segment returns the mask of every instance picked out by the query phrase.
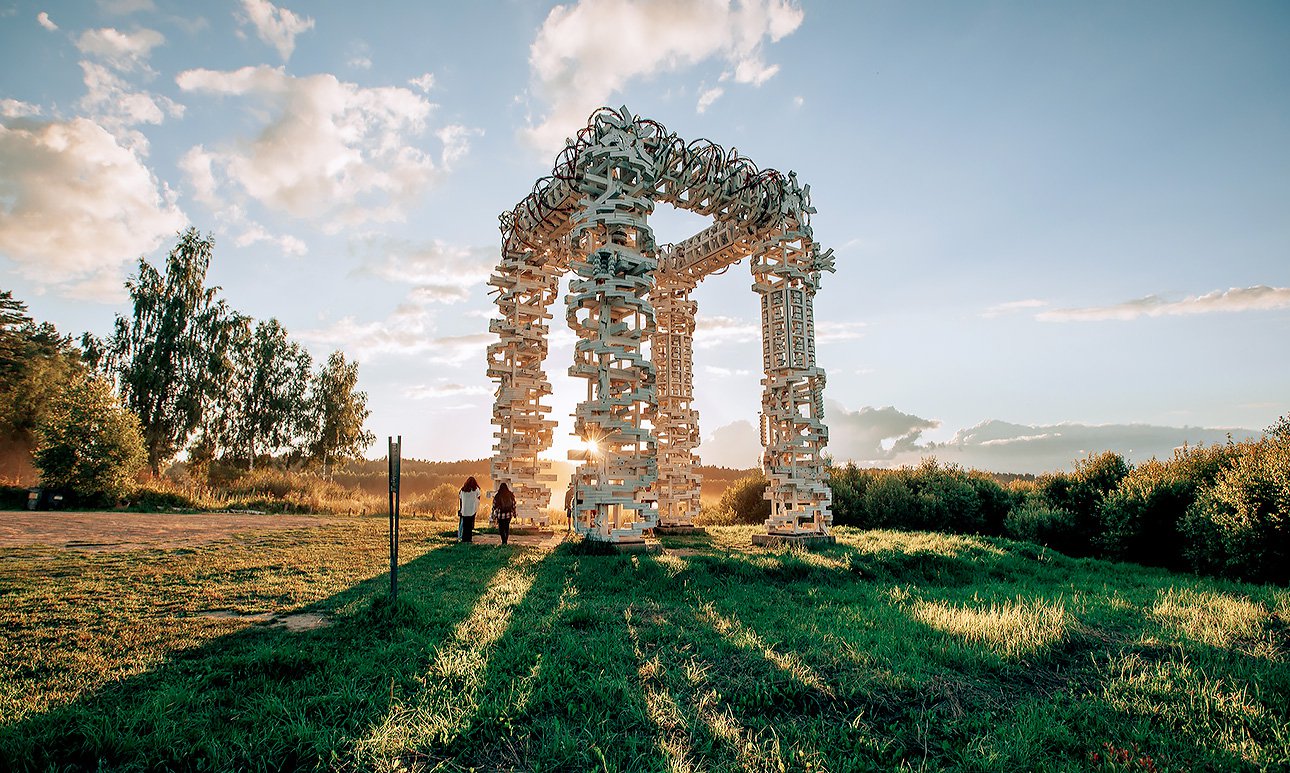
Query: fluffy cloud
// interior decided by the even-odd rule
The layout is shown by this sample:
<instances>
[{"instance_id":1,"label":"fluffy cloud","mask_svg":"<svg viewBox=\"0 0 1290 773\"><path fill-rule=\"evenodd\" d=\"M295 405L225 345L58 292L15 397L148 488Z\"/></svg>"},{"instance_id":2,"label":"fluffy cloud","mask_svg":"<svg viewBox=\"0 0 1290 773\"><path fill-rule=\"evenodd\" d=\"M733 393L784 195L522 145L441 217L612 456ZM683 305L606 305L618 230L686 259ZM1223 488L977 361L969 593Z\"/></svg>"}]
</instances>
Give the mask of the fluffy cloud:
<instances>
[{"instance_id":1,"label":"fluffy cloud","mask_svg":"<svg viewBox=\"0 0 1290 773\"><path fill-rule=\"evenodd\" d=\"M241 13L237 15L241 22L252 26L261 41L275 48L284 62L289 59L294 50L296 36L314 27L315 21L309 17L302 17L287 9L278 7L265 0L243 0Z\"/></svg>"},{"instance_id":2,"label":"fluffy cloud","mask_svg":"<svg viewBox=\"0 0 1290 773\"><path fill-rule=\"evenodd\" d=\"M158 125L168 117L182 117L185 108L169 98L136 88L125 78L140 76L147 78L155 75L147 61L153 49L166 41L160 33L150 29L139 29L127 34L111 27L85 31L76 39L77 48L89 58L80 61L86 92L78 104L83 112L109 131L124 145L142 157L148 154L149 143L145 136L133 127L143 124Z\"/></svg>"},{"instance_id":3,"label":"fluffy cloud","mask_svg":"<svg viewBox=\"0 0 1290 773\"><path fill-rule=\"evenodd\" d=\"M111 27L84 31L76 40L76 46L83 54L97 58L122 71L147 70L147 60L153 48L164 43L165 39L162 34L154 30L143 28L127 34Z\"/></svg>"},{"instance_id":4,"label":"fluffy cloud","mask_svg":"<svg viewBox=\"0 0 1290 773\"><path fill-rule=\"evenodd\" d=\"M83 117L64 122L38 122L19 120L0 128L0 251L16 263L21 274L41 283L71 287L88 279L118 276L121 267L141 254L153 250L185 225L186 220L175 204L172 195L132 153L104 128Z\"/></svg>"},{"instance_id":5,"label":"fluffy cloud","mask_svg":"<svg viewBox=\"0 0 1290 773\"><path fill-rule=\"evenodd\" d=\"M0 117L13 118L37 116L41 114L42 110L39 106L12 99L4 99L0 101Z\"/></svg>"},{"instance_id":6,"label":"fluffy cloud","mask_svg":"<svg viewBox=\"0 0 1290 773\"><path fill-rule=\"evenodd\" d=\"M1024 300L1003 303L990 306L979 315L984 318L995 318L1004 315L1027 311L1033 309L1042 308L1048 304L1044 301L1035 299L1028 299Z\"/></svg>"},{"instance_id":7,"label":"fluffy cloud","mask_svg":"<svg viewBox=\"0 0 1290 773\"><path fill-rule=\"evenodd\" d=\"M409 80L408 84L427 94L434 86L435 78L432 73L427 72L420 76Z\"/></svg>"},{"instance_id":8,"label":"fluffy cloud","mask_svg":"<svg viewBox=\"0 0 1290 773\"><path fill-rule=\"evenodd\" d=\"M41 11L37 16L38 23L45 29L52 32L52 31L58 31L59 27L55 22L54 23L47 12Z\"/></svg>"},{"instance_id":9,"label":"fluffy cloud","mask_svg":"<svg viewBox=\"0 0 1290 773\"><path fill-rule=\"evenodd\" d=\"M325 327L297 332L299 340L320 348L339 349L354 353L359 359L366 360L382 356L417 356L424 362L457 368L473 360L482 366L488 344L496 340L496 336L490 333L447 336L437 335L434 314L423 305L406 301L385 319L361 323L353 317L345 317Z\"/></svg>"},{"instance_id":10,"label":"fluffy cloud","mask_svg":"<svg viewBox=\"0 0 1290 773\"><path fill-rule=\"evenodd\" d=\"M800 8L784 0L747 0L734 5L725 0L579 0L575 3L556 6L547 16L530 49L530 67L536 94L551 107L543 121L527 130L527 139L540 150L554 150L580 127L593 109L607 102L631 80L679 70L712 58L721 58L727 69L721 79L760 86L779 69L762 61L765 40L777 41L799 28L804 15Z\"/></svg>"},{"instance_id":11,"label":"fluffy cloud","mask_svg":"<svg viewBox=\"0 0 1290 773\"><path fill-rule=\"evenodd\" d=\"M362 88L327 74L296 78L279 69L261 66L230 71L188 70L177 76L177 84L186 92L248 98L252 114L265 121L252 137L235 146L211 149L197 145L180 161L198 194L214 202L218 189L224 201L248 197L271 209L298 217L326 219L328 229L370 221L401 220L404 210L440 173L433 157L410 143L424 132L432 105L419 95L403 87ZM463 152L453 146L453 157Z\"/></svg>"},{"instance_id":12,"label":"fluffy cloud","mask_svg":"<svg viewBox=\"0 0 1290 773\"><path fill-rule=\"evenodd\" d=\"M696 319L696 327L694 335L694 346L699 349L738 343L760 341L761 335L760 325L735 318L717 315L699 315Z\"/></svg>"},{"instance_id":13,"label":"fluffy cloud","mask_svg":"<svg viewBox=\"0 0 1290 773\"><path fill-rule=\"evenodd\" d=\"M1257 436L1255 431L1237 428L1171 427L1142 424L1118 424L1096 425L1069 423L1050 425L1023 425L994 420L989 420L971 428L960 430L951 440L941 444L930 444L919 453L936 455L941 460L992 471L1035 473L1073 468L1073 462L1095 452L1110 450L1120 453L1131 461L1140 462L1152 457L1169 458L1175 449L1185 444L1194 445L1226 442L1229 435L1238 441ZM913 454L900 461L904 463L913 461Z\"/></svg>"},{"instance_id":14,"label":"fluffy cloud","mask_svg":"<svg viewBox=\"0 0 1290 773\"><path fill-rule=\"evenodd\" d=\"M916 450L923 431L938 427L940 422L904 413L891 406L881 408L863 407L857 411L849 411L840 403L828 399L825 411L825 421L830 430L829 451L836 459L870 463L894 459L900 454Z\"/></svg>"},{"instance_id":15,"label":"fluffy cloud","mask_svg":"<svg viewBox=\"0 0 1290 773\"><path fill-rule=\"evenodd\" d=\"M1121 454L1136 463L1153 457L1168 458L1179 446L1226 442L1229 434L1237 441L1258 435L1251 430L1226 428L1172 427L1135 424L1094 425L1073 423L1049 425L1023 425L992 419L957 432L952 439L943 443L921 442L921 432L939 426L939 422L900 412L892 407L876 409L866 407L852 413L834 401L828 401L825 420L830 428L829 453L840 462L853 461L863 466L884 466L915 465L924 457L933 456L943 462L990 471L1034 474L1071 469L1074 462L1094 452L1110 450Z\"/></svg>"},{"instance_id":16,"label":"fluffy cloud","mask_svg":"<svg viewBox=\"0 0 1290 773\"><path fill-rule=\"evenodd\" d=\"M703 464L741 469L757 466L760 462L761 440L757 428L747 420L739 420L718 428L708 437L703 440L697 451Z\"/></svg>"},{"instance_id":17,"label":"fluffy cloud","mask_svg":"<svg viewBox=\"0 0 1290 773\"><path fill-rule=\"evenodd\" d=\"M450 382L444 379L438 379L434 383L409 386L403 390L404 396L415 400L438 399L448 397L474 396L491 395L494 391L492 387L481 385L466 385Z\"/></svg>"},{"instance_id":18,"label":"fluffy cloud","mask_svg":"<svg viewBox=\"0 0 1290 773\"><path fill-rule=\"evenodd\" d=\"M498 261L497 249L492 246L461 247L450 245L438 240L419 244L399 240L370 239L356 245L358 250L370 256L365 259L360 271L391 281L413 285L411 299L420 303L456 303L469 299L473 291L483 288L488 277Z\"/></svg>"},{"instance_id":19,"label":"fluffy cloud","mask_svg":"<svg viewBox=\"0 0 1290 773\"><path fill-rule=\"evenodd\" d=\"M1178 301L1171 301L1152 295L1110 306L1058 309L1037 314L1036 319L1055 322L1077 321L1132 320L1143 316L1151 317L1189 315L1219 312L1239 312L1290 308L1290 288L1259 285L1245 288L1231 288L1225 291L1216 291L1198 296L1190 296Z\"/></svg>"},{"instance_id":20,"label":"fluffy cloud","mask_svg":"<svg viewBox=\"0 0 1290 773\"><path fill-rule=\"evenodd\" d=\"M696 106L696 112L702 114L724 93L724 89L720 87L713 87L702 92L699 97Z\"/></svg>"},{"instance_id":21,"label":"fluffy cloud","mask_svg":"<svg viewBox=\"0 0 1290 773\"><path fill-rule=\"evenodd\" d=\"M134 91L128 83L106 66L90 61L81 61L86 92L78 105L120 141L141 156L147 156L149 144L146 138L132 127L142 124L160 124L168 117L182 117L185 107L168 98L145 91Z\"/></svg>"},{"instance_id":22,"label":"fluffy cloud","mask_svg":"<svg viewBox=\"0 0 1290 773\"><path fill-rule=\"evenodd\" d=\"M234 240L235 246L243 247L262 242L266 242L274 245L286 255L302 256L308 253L307 245L299 238L289 235L275 235L270 233L261 225L254 223L249 223L242 232Z\"/></svg>"}]
</instances>

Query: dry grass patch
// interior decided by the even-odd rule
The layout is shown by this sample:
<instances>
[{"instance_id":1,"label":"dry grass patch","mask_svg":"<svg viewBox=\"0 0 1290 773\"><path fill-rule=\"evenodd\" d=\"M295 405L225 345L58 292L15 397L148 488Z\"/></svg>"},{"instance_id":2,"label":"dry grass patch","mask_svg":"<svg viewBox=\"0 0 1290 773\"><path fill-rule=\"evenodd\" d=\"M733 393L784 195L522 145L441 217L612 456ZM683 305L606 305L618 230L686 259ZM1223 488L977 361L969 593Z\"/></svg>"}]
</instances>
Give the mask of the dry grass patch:
<instances>
[{"instance_id":1,"label":"dry grass patch","mask_svg":"<svg viewBox=\"0 0 1290 773\"><path fill-rule=\"evenodd\" d=\"M1247 598L1219 592L1171 588L1159 592L1157 600L1151 611L1152 615L1170 628L1193 640L1216 647L1229 648L1242 643L1250 643L1262 638L1266 624L1271 621L1271 613L1264 605Z\"/></svg>"},{"instance_id":2,"label":"dry grass patch","mask_svg":"<svg viewBox=\"0 0 1290 773\"><path fill-rule=\"evenodd\" d=\"M954 606L944 602L917 602L910 611L913 618L939 631L960 637L968 643L983 645L1003 656L1017 657L1035 652L1065 639L1073 621L1062 601L1018 600L1001 603L992 603L984 607Z\"/></svg>"}]
</instances>

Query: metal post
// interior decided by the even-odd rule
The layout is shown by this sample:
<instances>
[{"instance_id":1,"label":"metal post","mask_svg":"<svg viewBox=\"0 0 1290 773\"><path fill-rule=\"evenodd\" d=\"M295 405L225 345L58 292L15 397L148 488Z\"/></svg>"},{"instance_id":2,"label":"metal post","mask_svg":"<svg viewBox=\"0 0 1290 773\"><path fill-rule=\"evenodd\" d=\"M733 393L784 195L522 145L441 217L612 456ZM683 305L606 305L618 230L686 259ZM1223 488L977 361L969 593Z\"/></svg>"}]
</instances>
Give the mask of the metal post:
<instances>
[{"instance_id":1,"label":"metal post","mask_svg":"<svg viewBox=\"0 0 1290 773\"><path fill-rule=\"evenodd\" d=\"M397 600L398 544L399 528L400 480L401 456L401 436L396 440L392 437L388 439L389 445L388 457L389 477L389 522L390 530L389 534L390 554L390 594L391 600Z\"/></svg>"}]
</instances>

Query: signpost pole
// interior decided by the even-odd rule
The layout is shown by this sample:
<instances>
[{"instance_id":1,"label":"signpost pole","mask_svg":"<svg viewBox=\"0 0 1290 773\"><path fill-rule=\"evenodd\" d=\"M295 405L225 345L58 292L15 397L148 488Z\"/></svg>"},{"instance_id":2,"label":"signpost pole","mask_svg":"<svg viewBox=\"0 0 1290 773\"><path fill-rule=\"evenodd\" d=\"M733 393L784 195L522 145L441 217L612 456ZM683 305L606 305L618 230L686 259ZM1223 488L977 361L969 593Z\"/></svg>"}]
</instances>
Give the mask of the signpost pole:
<instances>
[{"instance_id":1,"label":"signpost pole","mask_svg":"<svg viewBox=\"0 0 1290 773\"><path fill-rule=\"evenodd\" d=\"M398 545L399 533L400 477L401 459L401 435L396 441L393 437L389 438L388 464L389 468L389 520L390 532L389 536L390 552L390 594L391 600L397 600Z\"/></svg>"}]
</instances>

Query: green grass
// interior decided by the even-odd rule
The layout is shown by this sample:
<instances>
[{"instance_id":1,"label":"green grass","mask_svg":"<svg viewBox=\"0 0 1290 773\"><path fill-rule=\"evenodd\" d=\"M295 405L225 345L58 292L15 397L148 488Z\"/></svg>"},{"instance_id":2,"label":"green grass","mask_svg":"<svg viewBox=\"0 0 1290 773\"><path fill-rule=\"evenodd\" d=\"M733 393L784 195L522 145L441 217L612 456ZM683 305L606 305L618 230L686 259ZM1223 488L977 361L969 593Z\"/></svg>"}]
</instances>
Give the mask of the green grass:
<instances>
[{"instance_id":1,"label":"green grass","mask_svg":"<svg viewBox=\"0 0 1290 773\"><path fill-rule=\"evenodd\" d=\"M400 603L386 603L384 521L356 519L184 550L87 553L38 548L0 550L0 768L456 770L1064 770L1284 770L1290 763L1290 596L1285 589L1220 582L1121 564L1071 559L1021 542L912 533L838 531L839 545L815 554L750 547L751 527L710 528L710 536L668 538L665 556L594 555L583 551L453 544L444 522L405 520ZM318 613L330 626L297 632L248 615Z\"/></svg>"}]
</instances>

